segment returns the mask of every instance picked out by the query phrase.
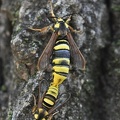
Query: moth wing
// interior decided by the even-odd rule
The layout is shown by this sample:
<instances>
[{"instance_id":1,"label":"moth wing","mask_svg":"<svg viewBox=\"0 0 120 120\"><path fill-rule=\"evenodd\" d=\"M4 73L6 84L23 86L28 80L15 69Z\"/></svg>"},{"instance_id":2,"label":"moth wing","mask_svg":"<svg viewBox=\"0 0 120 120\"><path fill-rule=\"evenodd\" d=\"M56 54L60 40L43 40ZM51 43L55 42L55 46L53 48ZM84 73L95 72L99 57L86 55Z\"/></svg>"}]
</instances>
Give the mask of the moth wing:
<instances>
[{"instance_id":1,"label":"moth wing","mask_svg":"<svg viewBox=\"0 0 120 120\"><path fill-rule=\"evenodd\" d=\"M50 62L50 56L51 56L54 45L57 38L57 34L55 33L53 33L47 45L43 51L41 55L38 60L37 66L38 70L42 70L46 69L46 68Z\"/></svg>"},{"instance_id":2,"label":"moth wing","mask_svg":"<svg viewBox=\"0 0 120 120\"><path fill-rule=\"evenodd\" d=\"M71 60L72 58L73 65L74 67L82 70L85 70L85 66L86 62L84 57L81 52L78 48L70 32L69 34L68 32L67 36L70 46Z\"/></svg>"}]
</instances>

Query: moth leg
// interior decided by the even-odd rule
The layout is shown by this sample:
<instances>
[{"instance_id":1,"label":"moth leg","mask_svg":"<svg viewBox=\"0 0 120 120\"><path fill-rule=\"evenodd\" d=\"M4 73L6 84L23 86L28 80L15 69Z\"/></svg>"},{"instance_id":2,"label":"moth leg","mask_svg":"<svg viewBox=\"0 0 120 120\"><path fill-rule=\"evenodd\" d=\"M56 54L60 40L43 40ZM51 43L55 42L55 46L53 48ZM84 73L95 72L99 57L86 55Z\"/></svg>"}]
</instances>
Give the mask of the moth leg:
<instances>
[{"instance_id":1,"label":"moth leg","mask_svg":"<svg viewBox=\"0 0 120 120\"><path fill-rule=\"evenodd\" d=\"M67 18L66 22L68 25L71 20L71 15Z\"/></svg>"},{"instance_id":2,"label":"moth leg","mask_svg":"<svg viewBox=\"0 0 120 120\"><path fill-rule=\"evenodd\" d=\"M82 34L83 32L84 31L78 30L73 29L70 25L69 27L70 31L75 32L73 33L78 33Z\"/></svg>"},{"instance_id":3,"label":"moth leg","mask_svg":"<svg viewBox=\"0 0 120 120\"><path fill-rule=\"evenodd\" d=\"M32 113L34 113L37 108L36 100L35 95L32 94L32 95L34 99L34 105L32 109Z\"/></svg>"},{"instance_id":4,"label":"moth leg","mask_svg":"<svg viewBox=\"0 0 120 120\"><path fill-rule=\"evenodd\" d=\"M28 29L39 32L44 33L48 32L50 30L50 26L45 26L47 27L44 27L40 29L33 28L29 27Z\"/></svg>"}]
</instances>

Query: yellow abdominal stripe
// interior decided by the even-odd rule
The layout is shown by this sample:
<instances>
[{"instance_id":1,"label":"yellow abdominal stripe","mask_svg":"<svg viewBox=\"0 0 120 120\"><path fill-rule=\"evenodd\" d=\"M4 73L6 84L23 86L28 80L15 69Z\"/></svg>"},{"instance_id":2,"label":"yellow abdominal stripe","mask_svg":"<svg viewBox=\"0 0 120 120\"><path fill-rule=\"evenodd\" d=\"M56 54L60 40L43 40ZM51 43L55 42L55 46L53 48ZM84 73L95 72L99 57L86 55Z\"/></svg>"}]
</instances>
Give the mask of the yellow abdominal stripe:
<instances>
[{"instance_id":1,"label":"yellow abdominal stripe","mask_svg":"<svg viewBox=\"0 0 120 120\"><path fill-rule=\"evenodd\" d=\"M69 46L66 44L61 44L57 45L53 48L56 50L65 49L69 50Z\"/></svg>"},{"instance_id":2,"label":"yellow abdominal stripe","mask_svg":"<svg viewBox=\"0 0 120 120\"><path fill-rule=\"evenodd\" d=\"M56 86L62 83L67 77L68 76L65 76L61 74L60 75L59 72L68 74L69 72L69 67L63 66L54 66L53 69L55 72L53 72L53 77L54 75L53 82L54 86ZM56 73L57 71L58 73Z\"/></svg>"},{"instance_id":3,"label":"yellow abdominal stripe","mask_svg":"<svg viewBox=\"0 0 120 120\"><path fill-rule=\"evenodd\" d=\"M56 73L57 72L69 73L69 67L63 66L57 66L57 65L53 67L53 69Z\"/></svg>"},{"instance_id":4,"label":"yellow abdominal stripe","mask_svg":"<svg viewBox=\"0 0 120 120\"><path fill-rule=\"evenodd\" d=\"M56 86L57 86L63 82L67 77L62 75L56 74L58 73L53 72L53 77L54 75L53 81L53 85Z\"/></svg>"},{"instance_id":5,"label":"yellow abdominal stripe","mask_svg":"<svg viewBox=\"0 0 120 120\"><path fill-rule=\"evenodd\" d=\"M60 64L64 62L66 62L67 66L68 64L69 66L70 62L69 58L56 58L51 62L55 64Z\"/></svg>"},{"instance_id":6,"label":"yellow abdominal stripe","mask_svg":"<svg viewBox=\"0 0 120 120\"><path fill-rule=\"evenodd\" d=\"M67 40L63 39L56 41L56 44L60 42L66 42L68 45L69 43Z\"/></svg>"},{"instance_id":7,"label":"yellow abdominal stripe","mask_svg":"<svg viewBox=\"0 0 120 120\"><path fill-rule=\"evenodd\" d=\"M45 98L44 99L45 102L50 104L52 107L54 104L54 102L49 99Z\"/></svg>"},{"instance_id":8,"label":"yellow abdominal stripe","mask_svg":"<svg viewBox=\"0 0 120 120\"><path fill-rule=\"evenodd\" d=\"M49 88L48 92L45 94L49 94L55 97L56 99L58 95L58 87L52 86L52 84Z\"/></svg>"}]
</instances>

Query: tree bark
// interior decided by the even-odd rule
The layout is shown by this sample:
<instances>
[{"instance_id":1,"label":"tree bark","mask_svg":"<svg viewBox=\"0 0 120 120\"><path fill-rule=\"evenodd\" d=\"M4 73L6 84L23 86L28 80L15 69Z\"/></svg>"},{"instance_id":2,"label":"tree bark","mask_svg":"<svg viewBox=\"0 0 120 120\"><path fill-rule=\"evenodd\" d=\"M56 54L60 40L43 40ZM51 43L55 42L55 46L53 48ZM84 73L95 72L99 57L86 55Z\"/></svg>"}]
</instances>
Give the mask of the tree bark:
<instances>
[{"instance_id":1,"label":"tree bark","mask_svg":"<svg viewBox=\"0 0 120 120\"><path fill-rule=\"evenodd\" d=\"M85 73L76 70L76 68L70 70L68 78L60 87L59 93L65 92L69 90L71 94L71 98L65 106L61 108L59 113L55 115L54 119L59 120L120 120L119 110L120 112L120 86L119 88L120 68L120 14L119 1L115 0L114 2L111 0L101 0L99 1L95 0L91 1L85 0L80 1L78 0L72 0L68 1L60 0L56 1L54 0L52 1L53 5L55 14L57 17L61 17L72 14L72 18L69 25L75 29L79 29L84 32L80 34L71 33L77 45L87 61ZM0 81L0 102L1 100L0 109L0 119L3 120L5 119L10 120L33 120L32 109L34 103L32 95L38 96L38 88L40 81L42 77L50 83L51 81L51 72L45 71L37 71L36 67L38 59L43 51L50 38L53 33L49 32L44 34L27 29L29 27L38 28L42 28L49 25L53 22L50 17L50 7L48 1L28 0L21 1L19 0L8 0L0 2L1 9L0 14L0 36L1 34L0 43L0 64L1 68Z\"/></svg>"}]
</instances>

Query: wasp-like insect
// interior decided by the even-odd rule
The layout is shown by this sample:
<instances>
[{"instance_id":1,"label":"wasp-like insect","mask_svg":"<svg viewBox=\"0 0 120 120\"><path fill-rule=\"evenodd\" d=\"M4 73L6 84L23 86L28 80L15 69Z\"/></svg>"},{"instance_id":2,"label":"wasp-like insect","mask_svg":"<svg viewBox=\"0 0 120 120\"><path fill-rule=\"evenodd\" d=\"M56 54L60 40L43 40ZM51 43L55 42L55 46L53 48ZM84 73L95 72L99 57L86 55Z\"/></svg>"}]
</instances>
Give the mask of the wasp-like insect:
<instances>
[{"instance_id":1,"label":"wasp-like insect","mask_svg":"<svg viewBox=\"0 0 120 120\"><path fill-rule=\"evenodd\" d=\"M59 18L55 17L53 10L52 4L50 0L48 1L50 1L51 11L51 15L53 19L55 22L55 24L52 24L41 29L37 29L31 28L30 29L35 31L42 32L44 33L50 31L48 30L52 30L53 32L51 37L47 45L39 58L37 66L38 70L42 70L46 69L48 65L50 62L50 57L52 54L54 45L55 45L56 40L60 39L62 40L66 39L67 40L64 40L68 42L70 47L70 51L71 61L73 62L73 66L82 70L85 70L85 66L86 62L84 57L78 48L71 34L71 31L76 33L81 31L74 30L69 24L69 23L71 19L71 15L68 17L66 21L65 21L61 18ZM58 59L59 63L61 60L62 59ZM63 45L63 49L64 51L64 47ZM55 50L56 52L57 54L57 50ZM61 50L61 54L63 53ZM63 58L66 56L62 56ZM57 64L56 62L53 63ZM56 70L58 69L56 68L55 68ZM66 54L68 55L67 52ZM70 64L69 62L68 64Z\"/></svg>"},{"instance_id":2,"label":"wasp-like insect","mask_svg":"<svg viewBox=\"0 0 120 120\"><path fill-rule=\"evenodd\" d=\"M85 66L86 62L85 59L80 51L77 46L71 34L71 30L73 32L81 32L76 30L74 30L69 24L68 26L70 19L71 21L71 16L68 17L66 21L65 21L61 18L59 18L55 17L53 10L51 1L50 0L51 10L51 15L55 22L56 23L40 29L29 28L32 30L45 33L51 30L53 31L52 35L48 43L38 60L38 62L37 66L38 70L45 70L50 62L50 56L53 55L52 63L53 73L53 80L50 86L46 92L44 93L42 97L39 97L38 105L36 105L36 100L34 96L34 104L33 110L34 118L37 120L50 120L55 113L55 110L60 108L64 104L68 101L69 97L64 100L65 101L59 102L55 102L60 100L58 99L57 101L59 85L66 79L69 72L70 59L72 59L73 63L76 68L81 68L79 69L85 70ZM67 94L63 94L66 95L67 97ZM42 91L40 90L39 90L40 92Z\"/></svg>"},{"instance_id":3,"label":"wasp-like insect","mask_svg":"<svg viewBox=\"0 0 120 120\"><path fill-rule=\"evenodd\" d=\"M52 118L53 114L53 113L49 112L51 113L47 112L50 110L50 111L52 110L55 105L56 107L56 102L58 95L59 90L59 86L67 77L67 75L69 72L70 57L69 44L67 40L63 40L59 39L61 40L57 40L53 49L54 49L53 52L53 58L52 62L53 66L53 76L52 81L48 89L43 96L41 100L40 98L38 102L38 107L33 107L36 109L33 109L34 118L37 120L43 120L43 117L46 120L48 120ZM67 100L63 103L66 103L68 101L68 97ZM40 92L42 91L40 90L39 90ZM62 106L62 105L63 104L59 105ZM43 87L38 87L41 88ZM35 104L34 106L36 106ZM35 97L34 98L35 100Z\"/></svg>"},{"instance_id":4,"label":"wasp-like insect","mask_svg":"<svg viewBox=\"0 0 120 120\"><path fill-rule=\"evenodd\" d=\"M39 92L38 103L36 103L36 99L34 95L33 94L34 100L34 105L32 110L35 120L51 120L56 113L57 113L59 112L55 110L59 110L69 99L71 95L68 93L69 94L65 93L62 93L58 98L58 86L56 87L51 84L48 89L49 90L45 90L45 88L47 88L45 80L41 80L43 81L40 81L39 88Z\"/></svg>"}]
</instances>

